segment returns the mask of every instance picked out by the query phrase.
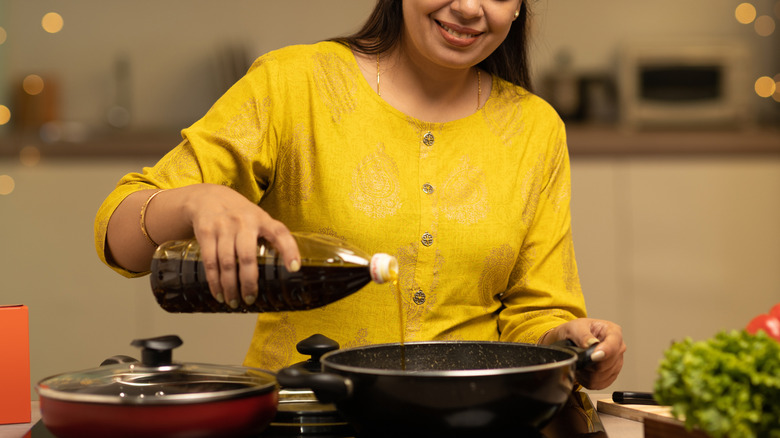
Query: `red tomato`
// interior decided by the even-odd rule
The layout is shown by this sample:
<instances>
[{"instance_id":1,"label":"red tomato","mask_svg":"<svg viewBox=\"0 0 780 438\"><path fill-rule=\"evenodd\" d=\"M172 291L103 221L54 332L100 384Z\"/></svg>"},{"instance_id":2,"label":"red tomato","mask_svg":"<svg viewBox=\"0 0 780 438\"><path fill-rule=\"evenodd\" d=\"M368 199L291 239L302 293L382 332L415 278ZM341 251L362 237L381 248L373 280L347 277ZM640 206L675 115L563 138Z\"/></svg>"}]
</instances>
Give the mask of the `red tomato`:
<instances>
[{"instance_id":1,"label":"red tomato","mask_svg":"<svg viewBox=\"0 0 780 438\"><path fill-rule=\"evenodd\" d=\"M780 319L780 303L779 303L775 305L770 309L769 315L773 316L778 319Z\"/></svg>"},{"instance_id":2,"label":"red tomato","mask_svg":"<svg viewBox=\"0 0 780 438\"><path fill-rule=\"evenodd\" d=\"M780 319L772 315L767 314L763 314L756 317L747 325L746 329L749 333L754 334L761 330L765 331L769 336L780 342Z\"/></svg>"}]
</instances>

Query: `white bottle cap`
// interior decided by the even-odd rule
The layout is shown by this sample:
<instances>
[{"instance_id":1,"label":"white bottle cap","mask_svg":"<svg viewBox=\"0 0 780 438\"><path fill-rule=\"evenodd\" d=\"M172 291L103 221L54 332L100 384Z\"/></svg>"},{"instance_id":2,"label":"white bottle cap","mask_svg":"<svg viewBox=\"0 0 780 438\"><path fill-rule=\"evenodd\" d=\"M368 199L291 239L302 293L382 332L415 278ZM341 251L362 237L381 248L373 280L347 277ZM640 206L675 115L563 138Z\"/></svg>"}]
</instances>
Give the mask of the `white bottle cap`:
<instances>
[{"instance_id":1,"label":"white bottle cap","mask_svg":"<svg viewBox=\"0 0 780 438\"><path fill-rule=\"evenodd\" d=\"M390 255L383 253L378 253L373 255L370 264L370 270L372 281L380 284L397 279L398 275L398 263L396 258Z\"/></svg>"}]
</instances>

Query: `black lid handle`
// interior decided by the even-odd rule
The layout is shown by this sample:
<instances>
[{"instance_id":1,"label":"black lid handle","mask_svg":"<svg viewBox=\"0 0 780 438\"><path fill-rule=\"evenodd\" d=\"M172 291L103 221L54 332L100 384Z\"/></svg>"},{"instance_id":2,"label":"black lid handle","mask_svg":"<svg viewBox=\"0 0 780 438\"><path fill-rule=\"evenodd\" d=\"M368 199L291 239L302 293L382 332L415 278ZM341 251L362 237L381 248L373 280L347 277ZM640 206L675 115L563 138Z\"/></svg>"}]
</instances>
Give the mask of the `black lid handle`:
<instances>
[{"instance_id":1,"label":"black lid handle","mask_svg":"<svg viewBox=\"0 0 780 438\"><path fill-rule=\"evenodd\" d=\"M319 372L321 367L320 358L326 353L340 348L339 343L321 334L315 334L299 342L296 346L297 351L301 354L311 356L307 361L301 363L306 369L312 372Z\"/></svg>"},{"instance_id":2,"label":"black lid handle","mask_svg":"<svg viewBox=\"0 0 780 438\"><path fill-rule=\"evenodd\" d=\"M142 359L141 361L144 366L153 367L168 365L172 364L172 350L182 345L183 341L177 335L167 335L158 337L132 340L131 345L142 349Z\"/></svg>"}]
</instances>

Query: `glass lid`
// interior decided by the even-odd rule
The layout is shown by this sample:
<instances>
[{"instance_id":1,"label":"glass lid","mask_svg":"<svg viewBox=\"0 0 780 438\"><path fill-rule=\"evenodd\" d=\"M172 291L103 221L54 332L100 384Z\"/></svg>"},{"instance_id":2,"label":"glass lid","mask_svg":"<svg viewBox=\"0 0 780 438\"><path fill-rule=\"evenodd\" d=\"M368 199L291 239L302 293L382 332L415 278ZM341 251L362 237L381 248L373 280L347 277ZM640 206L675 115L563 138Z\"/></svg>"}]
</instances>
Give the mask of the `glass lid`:
<instances>
[{"instance_id":1,"label":"glass lid","mask_svg":"<svg viewBox=\"0 0 780 438\"><path fill-rule=\"evenodd\" d=\"M171 350L182 343L176 335L145 340L134 341L133 345L142 347L143 362L118 363L75 372L56 375L42 380L36 388L40 396L66 401L119 404L169 404L214 401L268 393L276 390L276 380L273 373L255 368L202 364L198 363L184 364L170 362Z\"/></svg>"}]
</instances>

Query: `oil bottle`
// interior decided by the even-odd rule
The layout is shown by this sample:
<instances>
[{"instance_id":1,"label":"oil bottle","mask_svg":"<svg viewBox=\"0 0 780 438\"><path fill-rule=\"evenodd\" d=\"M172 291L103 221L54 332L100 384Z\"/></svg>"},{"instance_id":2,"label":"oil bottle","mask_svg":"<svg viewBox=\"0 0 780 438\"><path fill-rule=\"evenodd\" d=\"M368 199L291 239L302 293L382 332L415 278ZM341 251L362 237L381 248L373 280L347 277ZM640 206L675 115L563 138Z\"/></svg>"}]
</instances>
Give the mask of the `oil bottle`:
<instances>
[{"instance_id":1,"label":"oil bottle","mask_svg":"<svg viewBox=\"0 0 780 438\"><path fill-rule=\"evenodd\" d=\"M301 269L296 272L288 272L279 253L268 243L261 240L257 246L258 280L258 297L251 306L241 301L237 308L231 308L228 304L218 302L212 295L208 286L197 240L176 240L163 243L155 251L151 265L151 284L153 293L159 305L166 311L176 313L196 313L264 312L306 310L321 307L353 294L372 281L380 284L397 279L398 261L388 254L378 253L372 256L342 240L321 234L302 232L293 232L301 257Z\"/></svg>"}]
</instances>

